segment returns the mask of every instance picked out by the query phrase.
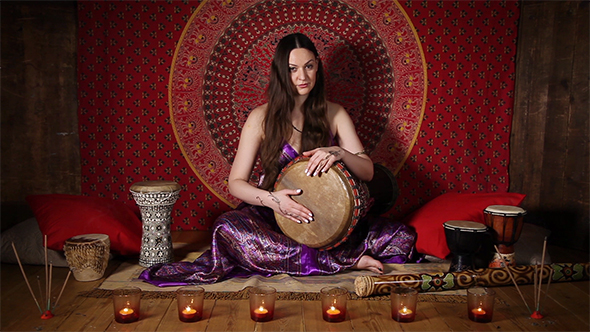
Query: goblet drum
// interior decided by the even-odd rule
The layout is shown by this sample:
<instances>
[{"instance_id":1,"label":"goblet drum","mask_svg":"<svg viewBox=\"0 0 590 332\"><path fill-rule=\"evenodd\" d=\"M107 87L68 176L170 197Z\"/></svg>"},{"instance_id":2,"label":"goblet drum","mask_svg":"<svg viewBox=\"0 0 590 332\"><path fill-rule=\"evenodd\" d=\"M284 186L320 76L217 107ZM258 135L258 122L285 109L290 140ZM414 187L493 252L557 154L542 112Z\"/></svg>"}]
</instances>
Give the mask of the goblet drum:
<instances>
[{"instance_id":1,"label":"goblet drum","mask_svg":"<svg viewBox=\"0 0 590 332\"><path fill-rule=\"evenodd\" d=\"M524 209L516 206L500 205L489 205L484 211L484 219L486 224L491 230L493 234L494 242L497 245L499 253L495 252L493 257L489 265L490 268L499 268L503 267L503 260L507 265L512 266L516 265L515 260L515 255L514 246L521 234L523 226L523 218L526 213Z\"/></svg>"},{"instance_id":2,"label":"goblet drum","mask_svg":"<svg viewBox=\"0 0 590 332\"><path fill-rule=\"evenodd\" d=\"M174 204L179 197L181 186L175 182L158 180L159 181L148 181L135 183L130 187L130 191L133 197L140 209L143 229L142 234L142 242L140 250L139 264L144 267L149 267L155 264L173 262L173 254L172 241L170 229L171 219L171 214Z\"/></svg>"},{"instance_id":3,"label":"goblet drum","mask_svg":"<svg viewBox=\"0 0 590 332\"><path fill-rule=\"evenodd\" d=\"M449 272L457 272L476 268L474 267L474 256L480 249L487 235L487 227L483 224L471 221L455 220L451 220L443 224L448 247L452 254L452 260L449 268Z\"/></svg>"}]
</instances>

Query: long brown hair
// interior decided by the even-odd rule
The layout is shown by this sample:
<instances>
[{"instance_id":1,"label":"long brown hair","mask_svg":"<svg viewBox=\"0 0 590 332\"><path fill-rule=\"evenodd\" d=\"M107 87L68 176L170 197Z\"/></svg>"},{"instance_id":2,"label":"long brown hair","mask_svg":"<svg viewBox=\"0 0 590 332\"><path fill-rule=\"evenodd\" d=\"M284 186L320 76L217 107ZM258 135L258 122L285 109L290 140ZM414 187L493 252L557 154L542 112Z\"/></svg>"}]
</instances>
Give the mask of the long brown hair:
<instances>
[{"instance_id":1,"label":"long brown hair","mask_svg":"<svg viewBox=\"0 0 590 332\"><path fill-rule=\"evenodd\" d=\"M292 133L291 119L290 115L295 106L296 89L292 83L289 68L289 57L292 50L298 48L305 48L312 52L318 60L318 70L316 74L316 83L303 105L304 125L302 132L302 142L301 151L307 151L319 147L329 145L331 139L327 117L327 105L325 92L323 67L316 48L312 41L306 36L300 33L295 33L283 37L278 44L272 61L270 73L270 81L266 91L268 102L267 111L264 122L264 130L265 136L260 149L261 163L265 173L261 188L268 190L273 187L280 171L279 159L281 154L283 145Z\"/></svg>"}]
</instances>

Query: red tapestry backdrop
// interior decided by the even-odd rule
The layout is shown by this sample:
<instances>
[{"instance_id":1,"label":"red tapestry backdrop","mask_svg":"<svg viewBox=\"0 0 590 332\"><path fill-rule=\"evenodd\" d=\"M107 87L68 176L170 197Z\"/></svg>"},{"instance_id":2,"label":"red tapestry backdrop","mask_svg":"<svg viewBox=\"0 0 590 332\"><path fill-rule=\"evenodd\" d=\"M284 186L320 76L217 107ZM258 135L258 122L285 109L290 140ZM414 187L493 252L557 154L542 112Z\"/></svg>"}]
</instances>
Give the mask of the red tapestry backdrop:
<instances>
[{"instance_id":1,"label":"red tapestry backdrop","mask_svg":"<svg viewBox=\"0 0 590 332\"><path fill-rule=\"evenodd\" d=\"M201 3L197 1L139 2L79 1L79 114L82 166L82 191L85 195L109 197L135 205L129 194L129 186L138 181L162 179L177 181L183 188L174 210L172 229L207 229L216 217L235 203L223 191L223 173L229 169L240 127L248 111L261 101L265 79L268 44L287 31L305 31L318 44L330 75L331 99L347 107L372 158L396 171L401 194L390 215L402 216L444 192L505 192L508 188L509 143L513 101L518 5L516 1L406 1L292 1L291 7L301 9L294 14L279 6L282 2L254 2L246 9L243 2L215 0ZM208 45L210 52L184 52L185 58L173 56L200 44ZM366 39L359 43L350 35L353 28ZM412 65L412 70L403 71L404 56ZM191 34L191 27L202 29L200 34ZM197 156L205 151L212 151L204 159ZM378 60L382 64L381 71L376 71ZM183 71L189 74L178 83ZM249 85L232 84L241 80ZM353 90L358 81L365 83ZM401 39L404 47L394 44ZM427 84L422 81L426 72Z\"/></svg>"}]
</instances>

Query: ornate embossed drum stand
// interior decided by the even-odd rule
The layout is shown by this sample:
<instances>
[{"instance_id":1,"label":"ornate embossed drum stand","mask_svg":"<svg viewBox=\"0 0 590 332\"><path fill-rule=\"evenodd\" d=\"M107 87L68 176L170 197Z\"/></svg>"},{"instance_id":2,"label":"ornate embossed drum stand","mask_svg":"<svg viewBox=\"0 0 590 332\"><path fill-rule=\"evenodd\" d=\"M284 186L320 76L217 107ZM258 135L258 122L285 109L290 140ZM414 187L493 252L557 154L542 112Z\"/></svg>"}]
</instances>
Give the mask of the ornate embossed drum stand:
<instances>
[{"instance_id":1,"label":"ornate embossed drum stand","mask_svg":"<svg viewBox=\"0 0 590 332\"><path fill-rule=\"evenodd\" d=\"M503 261L510 266L516 265L514 245L520 237L524 223L523 218L526 213L524 209L516 206L500 205L489 205L484 211L484 217L486 225L493 231L494 241L498 248L499 253L494 252L494 256L489 264L489 268L503 268Z\"/></svg>"},{"instance_id":2,"label":"ornate embossed drum stand","mask_svg":"<svg viewBox=\"0 0 590 332\"><path fill-rule=\"evenodd\" d=\"M155 264L173 262L173 252L170 228L171 220L171 214L173 206L179 197L181 186L175 182L158 180L159 181L149 181L134 183L129 190L140 209L143 227L142 238L142 242L140 251L139 264L144 267L149 267Z\"/></svg>"}]
</instances>

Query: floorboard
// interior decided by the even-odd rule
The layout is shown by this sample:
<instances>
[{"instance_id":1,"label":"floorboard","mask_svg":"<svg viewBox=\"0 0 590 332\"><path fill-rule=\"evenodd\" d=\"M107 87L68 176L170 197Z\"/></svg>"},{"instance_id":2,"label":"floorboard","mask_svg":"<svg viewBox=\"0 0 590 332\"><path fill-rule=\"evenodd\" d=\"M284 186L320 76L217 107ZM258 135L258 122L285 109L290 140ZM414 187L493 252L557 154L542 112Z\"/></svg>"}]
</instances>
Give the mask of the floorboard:
<instances>
[{"instance_id":1,"label":"floorboard","mask_svg":"<svg viewBox=\"0 0 590 332\"><path fill-rule=\"evenodd\" d=\"M205 300L203 319L194 323L179 322L175 299L143 299L141 303L141 317L138 322L129 324L115 323L111 298L91 298L80 296L81 293L95 289L105 278L90 282L78 282L71 276L51 320L42 320L17 264L1 264L1 296L0 331L7 331L201 331L205 332L224 331L280 331L289 332L344 331L568 331L589 331L590 283L585 281L551 284L545 296L546 285L542 288L541 305L546 317L540 320L532 319L514 286L494 287L498 294L492 323L474 323L467 318L466 302L418 302L416 320L411 323L398 323L391 318L390 301L375 301L357 300L348 302L346 321L339 323L328 323L322 319L320 301L277 300L274 320L262 323L250 320L248 300ZM205 234L184 234L174 240L187 242L186 251L202 250L209 240ZM52 301L54 302L68 273L68 268L53 268ZM26 265L25 272L38 297L37 275L44 281L44 267ZM534 307L534 285L521 285L520 289L530 307ZM114 271L122 261L115 259L110 261L105 277ZM572 262L577 258L561 257Z\"/></svg>"}]
</instances>

